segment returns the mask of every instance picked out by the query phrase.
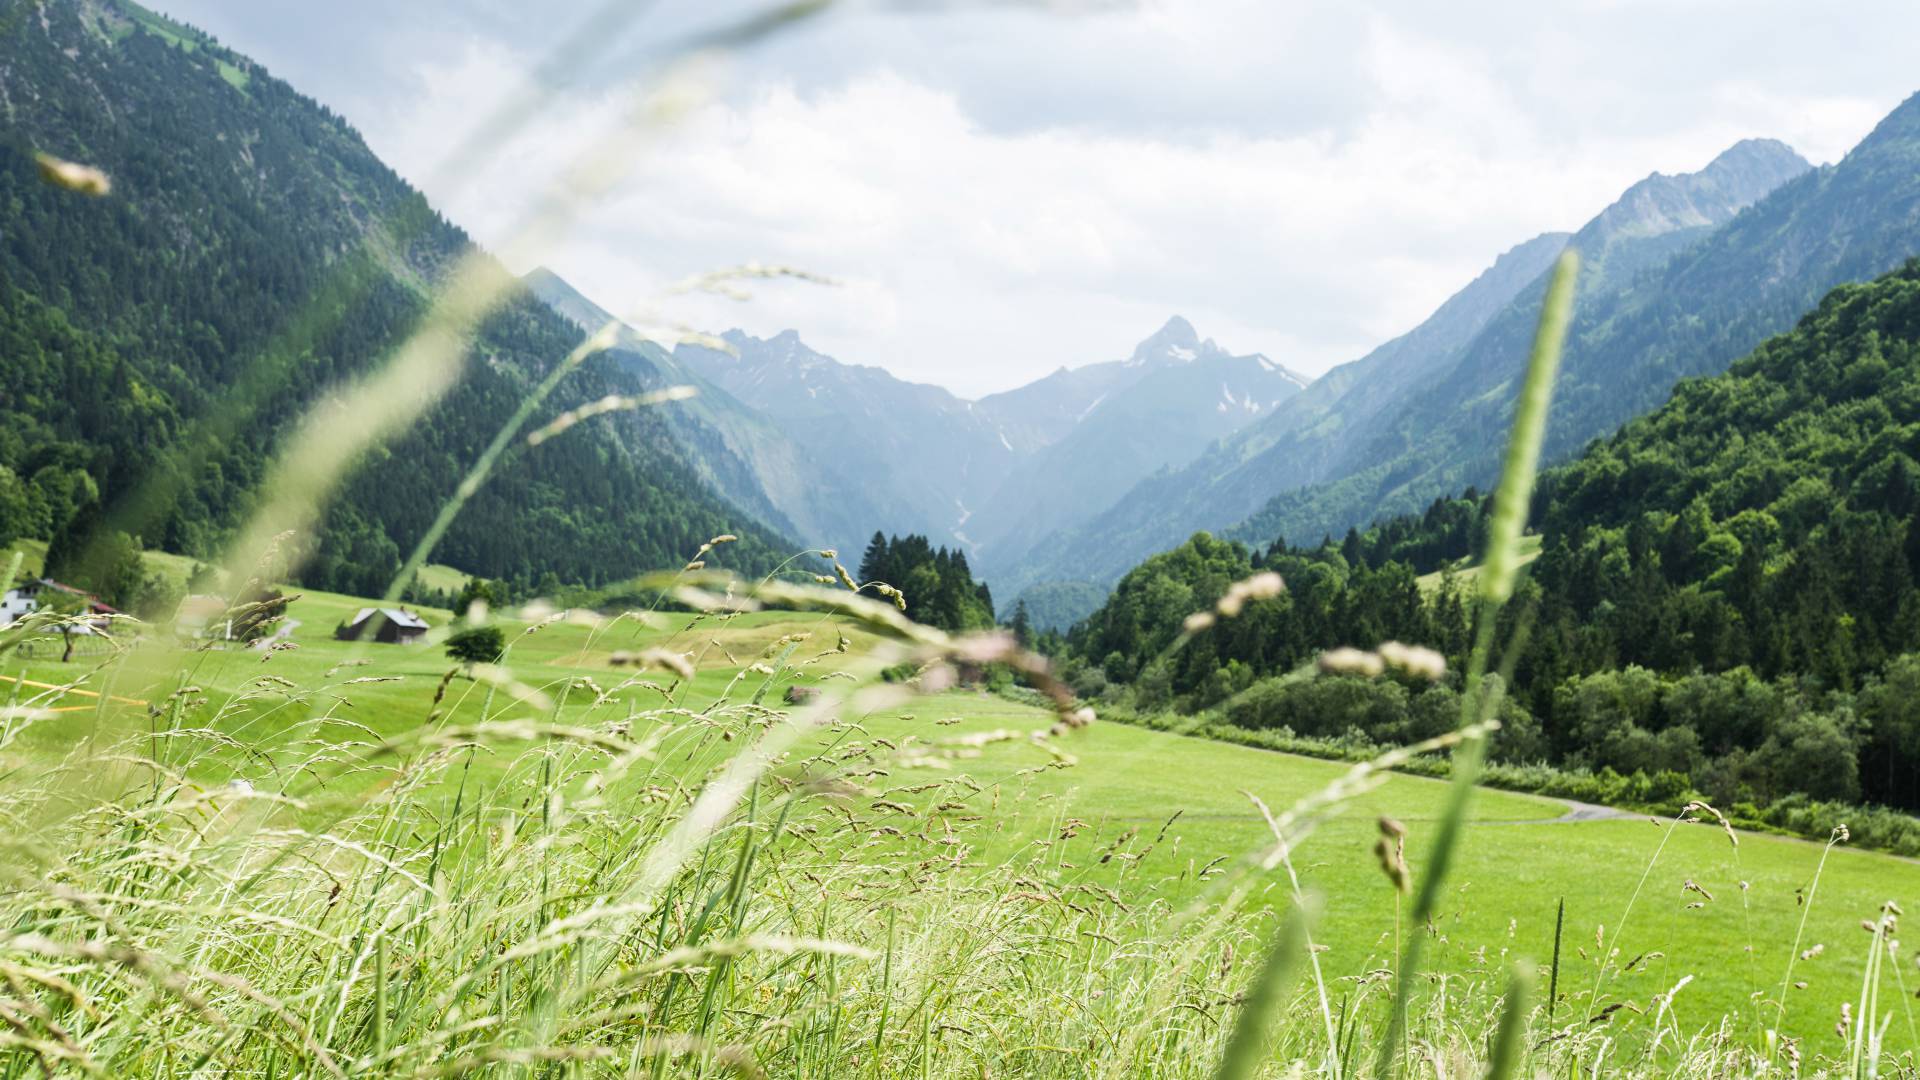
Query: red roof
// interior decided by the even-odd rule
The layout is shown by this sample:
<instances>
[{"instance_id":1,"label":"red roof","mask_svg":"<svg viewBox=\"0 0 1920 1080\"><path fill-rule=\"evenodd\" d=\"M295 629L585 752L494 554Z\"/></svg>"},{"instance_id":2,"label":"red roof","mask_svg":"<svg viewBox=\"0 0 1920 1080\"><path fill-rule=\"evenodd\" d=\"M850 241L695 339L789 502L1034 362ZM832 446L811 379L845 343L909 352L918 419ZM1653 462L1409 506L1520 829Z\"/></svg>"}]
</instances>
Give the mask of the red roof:
<instances>
[{"instance_id":1,"label":"red roof","mask_svg":"<svg viewBox=\"0 0 1920 1080\"><path fill-rule=\"evenodd\" d=\"M49 587L67 594L84 598L90 613L99 614L122 614L119 610L100 601L95 594L48 578L42 578L39 583L44 587Z\"/></svg>"}]
</instances>

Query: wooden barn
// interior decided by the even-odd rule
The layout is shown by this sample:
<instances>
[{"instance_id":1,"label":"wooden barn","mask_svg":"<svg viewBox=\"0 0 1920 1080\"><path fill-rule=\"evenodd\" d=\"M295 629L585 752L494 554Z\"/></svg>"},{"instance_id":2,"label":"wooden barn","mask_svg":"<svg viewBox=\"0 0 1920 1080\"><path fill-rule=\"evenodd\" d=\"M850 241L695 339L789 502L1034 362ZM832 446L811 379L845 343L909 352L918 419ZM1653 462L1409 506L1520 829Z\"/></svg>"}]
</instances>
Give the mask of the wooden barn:
<instances>
[{"instance_id":1,"label":"wooden barn","mask_svg":"<svg viewBox=\"0 0 1920 1080\"><path fill-rule=\"evenodd\" d=\"M419 642L431 627L422 618L403 608L362 608L336 632L336 636L343 640L362 640L396 644L411 644Z\"/></svg>"}]
</instances>

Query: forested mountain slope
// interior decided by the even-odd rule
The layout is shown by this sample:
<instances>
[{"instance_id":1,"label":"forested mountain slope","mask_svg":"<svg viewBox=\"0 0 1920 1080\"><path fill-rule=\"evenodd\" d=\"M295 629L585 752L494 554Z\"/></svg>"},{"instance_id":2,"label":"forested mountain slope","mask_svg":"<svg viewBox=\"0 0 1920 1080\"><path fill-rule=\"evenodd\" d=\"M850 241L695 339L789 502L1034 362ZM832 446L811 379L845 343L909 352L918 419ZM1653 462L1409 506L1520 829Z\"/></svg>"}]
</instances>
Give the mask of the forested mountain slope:
<instances>
[{"instance_id":1,"label":"forested mountain slope","mask_svg":"<svg viewBox=\"0 0 1920 1080\"><path fill-rule=\"evenodd\" d=\"M1920 808L1920 260L1880 280L1837 287L1793 331L1770 340L1721 375L1682 381L1666 404L1543 477L1535 505L1543 549L1507 618L1527 618L1530 630L1515 668L1511 696L1540 726L1505 736L1511 758L1684 775L1720 797L1773 799L1794 792ZM1391 519L1335 545L1249 550L1205 535L1137 567L1071 639L1081 670L1138 686L1152 699L1209 705L1307 661L1322 648L1395 639L1435 644L1459 662L1467 649L1469 606L1458 589L1423 592L1414 579L1473 546L1486 508L1478 497L1437 502L1421 516ZM1304 733L1341 735L1349 723L1382 738L1418 735L1406 698L1355 691L1332 713L1291 698L1284 722ZM1198 636L1168 662L1158 661L1188 612L1205 608L1228 582L1257 568L1275 569L1287 580L1287 594ZM1254 691L1275 700L1308 690Z\"/></svg>"},{"instance_id":2,"label":"forested mountain slope","mask_svg":"<svg viewBox=\"0 0 1920 1080\"><path fill-rule=\"evenodd\" d=\"M102 523L172 551L210 558L249 509L275 447L310 405L343 380L368 370L411 331L428 305L427 293L471 242L371 153L349 125L237 54L121 0L65 0L5 22L0 84L0 325L7 337L8 378L0 382L0 498L25 509L0 515L0 529L57 539ZM435 558L475 573L530 581L546 573L589 584L680 561L712 535L733 531L744 539L723 556L750 568L769 565L786 544L708 491L660 415L644 411L586 425L535 450L513 449L440 545ZM309 584L376 594L485 444L535 381L581 339L578 330L523 292L493 314L475 337L461 382L401 438L370 455L330 506L304 575ZM110 195L90 200L41 182L32 156L39 151L100 166L114 179ZM639 387L639 382L603 356L568 378L548 410Z\"/></svg>"}]
</instances>

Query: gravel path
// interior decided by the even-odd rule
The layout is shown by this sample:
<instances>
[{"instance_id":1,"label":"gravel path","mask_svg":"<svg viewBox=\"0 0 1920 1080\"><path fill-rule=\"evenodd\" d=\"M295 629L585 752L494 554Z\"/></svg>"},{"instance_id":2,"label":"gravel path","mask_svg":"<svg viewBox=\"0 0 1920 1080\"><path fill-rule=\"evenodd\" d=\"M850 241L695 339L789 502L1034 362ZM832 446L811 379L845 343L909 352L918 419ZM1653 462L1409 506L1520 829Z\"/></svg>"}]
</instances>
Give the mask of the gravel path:
<instances>
[{"instance_id":1,"label":"gravel path","mask_svg":"<svg viewBox=\"0 0 1920 1080\"><path fill-rule=\"evenodd\" d=\"M1611 807L1568 800L1564 800L1569 808L1560 818L1552 819L1552 823L1567 823L1602 820L1639 816L1633 812Z\"/></svg>"},{"instance_id":2,"label":"gravel path","mask_svg":"<svg viewBox=\"0 0 1920 1080\"><path fill-rule=\"evenodd\" d=\"M1527 825L1564 824L1630 818L1642 818L1650 816L1632 811L1556 797L1535 796L1539 798L1562 802L1568 808L1560 817L1515 818L1507 819L1469 818L1467 823L1474 826L1491 825ZM1181 820L1262 820L1257 812L1250 809L1245 811L1190 811L1180 814ZM1164 815L1130 815L1109 820L1128 822L1157 822L1165 819ZM1429 817L1406 817L1401 820L1423 822L1435 820Z\"/></svg>"}]
</instances>

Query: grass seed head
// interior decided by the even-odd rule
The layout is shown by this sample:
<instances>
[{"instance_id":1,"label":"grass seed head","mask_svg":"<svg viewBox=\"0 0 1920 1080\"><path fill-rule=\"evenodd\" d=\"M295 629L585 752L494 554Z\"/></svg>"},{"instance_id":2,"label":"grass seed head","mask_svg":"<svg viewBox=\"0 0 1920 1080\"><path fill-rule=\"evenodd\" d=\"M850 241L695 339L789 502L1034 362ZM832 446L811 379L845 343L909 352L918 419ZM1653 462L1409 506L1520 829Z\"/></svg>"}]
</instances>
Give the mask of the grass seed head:
<instances>
[{"instance_id":1,"label":"grass seed head","mask_svg":"<svg viewBox=\"0 0 1920 1080\"><path fill-rule=\"evenodd\" d=\"M1277 598L1284 590L1284 583L1279 574L1270 571L1260 573L1233 583L1216 603L1215 610L1220 617L1227 618L1237 617L1247 602Z\"/></svg>"},{"instance_id":2,"label":"grass seed head","mask_svg":"<svg viewBox=\"0 0 1920 1080\"><path fill-rule=\"evenodd\" d=\"M1407 645L1397 641L1389 641L1380 645L1375 651L1384 665L1412 677L1436 682L1446 674L1447 665L1444 656L1435 650L1426 647Z\"/></svg>"},{"instance_id":3,"label":"grass seed head","mask_svg":"<svg viewBox=\"0 0 1920 1080\"><path fill-rule=\"evenodd\" d=\"M1411 882L1410 871L1404 859L1403 845L1383 835L1375 842L1374 851L1382 871L1397 892L1405 894L1410 892Z\"/></svg>"},{"instance_id":4,"label":"grass seed head","mask_svg":"<svg viewBox=\"0 0 1920 1080\"><path fill-rule=\"evenodd\" d=\"M681 678L690 680L695 677L696 671L689 657L685 654L658 647L652 647L635 651L619 650L611 654L608 661L615 666L651 667L670 671Z\"/></svg>"},{"instance_id":5,"label":"grass seed head","mask_svg":"<svg viewBox=\"0 0 1920 1080\"><path fill-rule=\"evenodd\" d=\"M1365 678L1375 678L1384 672L1384 664L1379 654L1344 646L1322 652L1317 661L1318 670L1323 674L1359 676Z\"/></svg>"},{"instance_id":6,"label":"grass seed head","mask_svg":"<svg viewBox=\"0 0 1920 1080\"><path fill-rule=\"evenodd\" d=\"M1376 820L1380 835L1374 846L1374 851L1383 872L1397 891L1403 894L1410 892L1411 884L1411 875L1404 853L1407 830L1403 824L1392 818L1383 815Z\"/></svg>"},{"instance_id":7,"label":"grass seed head","mask_svg":"<svg viewBox=\"0 0 1920 1080\"><path fill-rule=\"evenodd\" d=\"M74 163L44 153L35 155L41 178L49 184L66 190L93 197L103 197L111 192L111 180L105 172L96 167Z\"/></svg>"}]
</instances>

